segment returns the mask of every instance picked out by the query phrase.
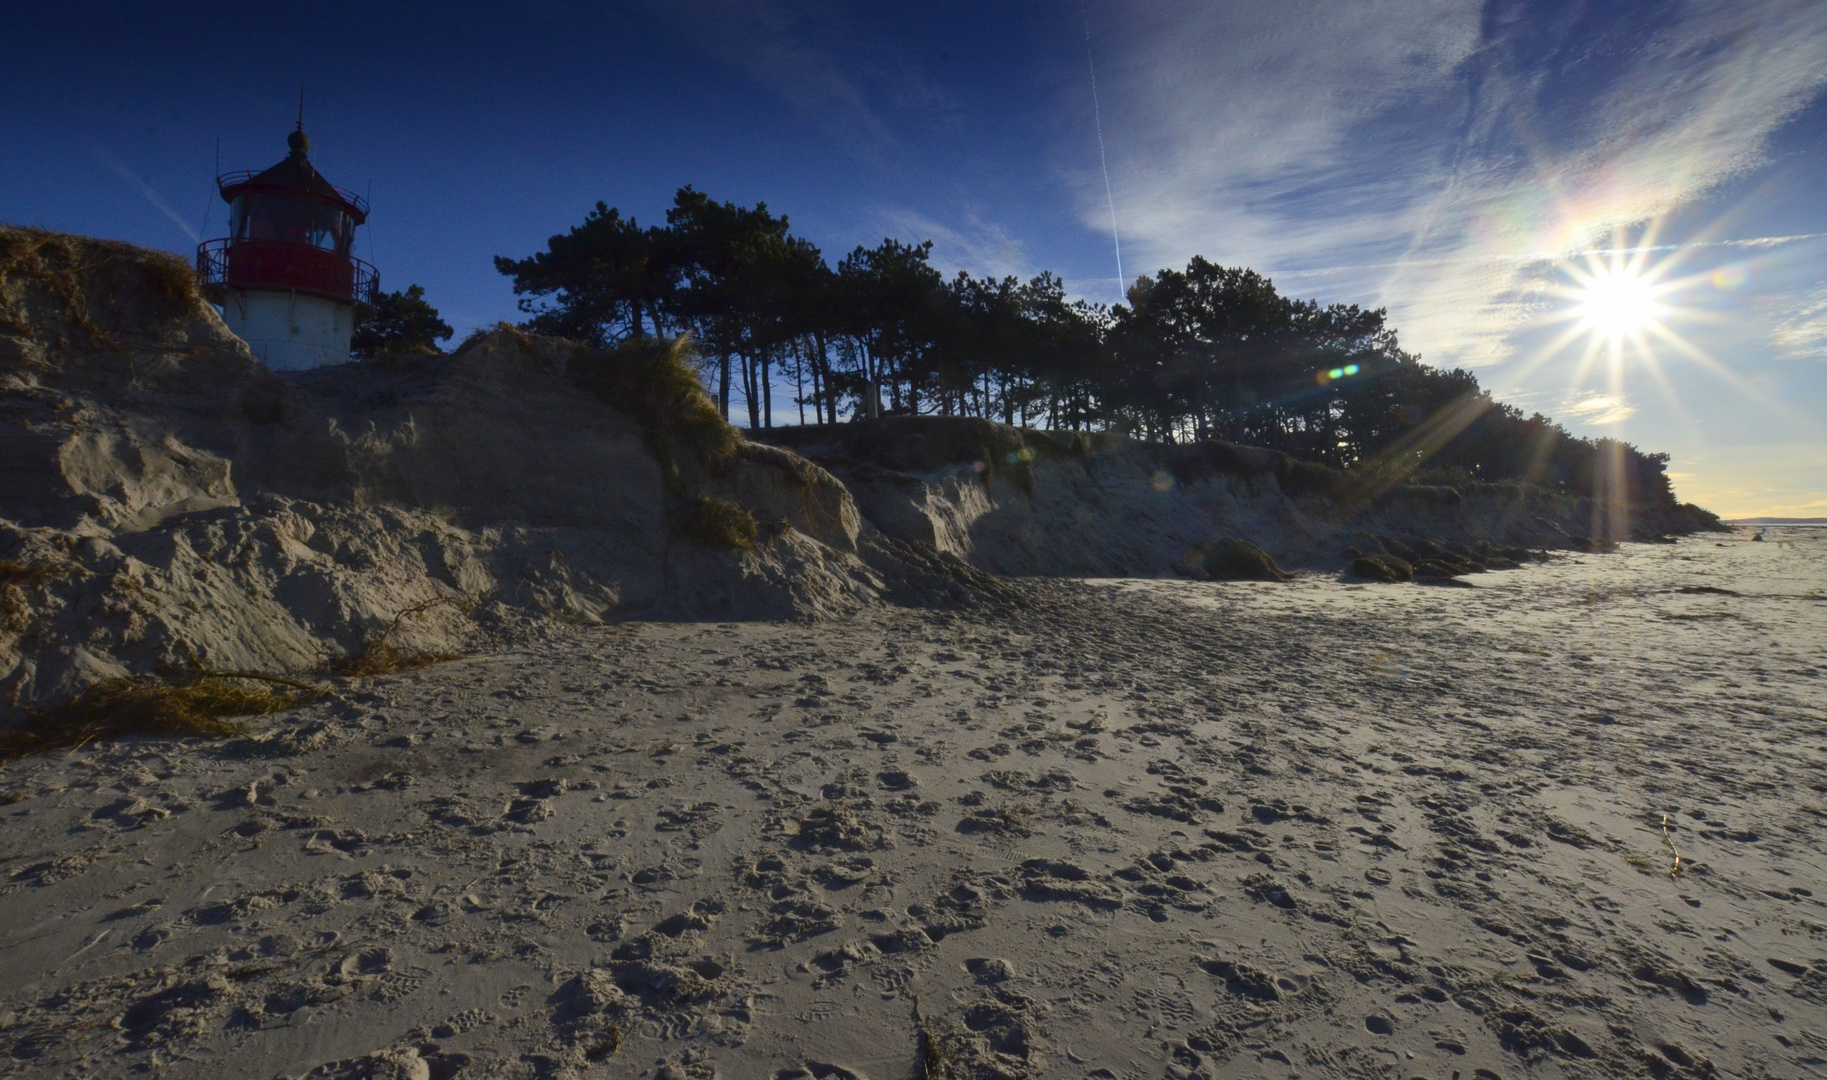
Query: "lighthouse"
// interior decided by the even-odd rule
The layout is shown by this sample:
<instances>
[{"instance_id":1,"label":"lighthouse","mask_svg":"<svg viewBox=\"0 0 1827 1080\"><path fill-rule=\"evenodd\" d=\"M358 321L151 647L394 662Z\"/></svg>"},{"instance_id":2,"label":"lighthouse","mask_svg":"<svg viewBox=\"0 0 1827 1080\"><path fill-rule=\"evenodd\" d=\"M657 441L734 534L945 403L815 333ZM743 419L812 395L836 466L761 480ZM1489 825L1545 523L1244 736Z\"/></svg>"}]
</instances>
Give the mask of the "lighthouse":
<instances>
[{"instance_id":1,"label":"lighthouse","mask_svg":"<svg viewBox=\"0 0 1827 1080\"><path fill-rule=\"evenodd\" d=\"M330 183L309 163L309 142L301 123L289 136L287 158L262 172L238 171L217 177L219 192L229 207L228 237L203 242L197 252L197 273L208 297L221 307L226 325L249 345L256 358L275 370L301 370L348 362L353 327L370 313L379 287L376 269L351 255L355 229L366 221L368 206L363 199Z\"/></svg>"}]
</instances>

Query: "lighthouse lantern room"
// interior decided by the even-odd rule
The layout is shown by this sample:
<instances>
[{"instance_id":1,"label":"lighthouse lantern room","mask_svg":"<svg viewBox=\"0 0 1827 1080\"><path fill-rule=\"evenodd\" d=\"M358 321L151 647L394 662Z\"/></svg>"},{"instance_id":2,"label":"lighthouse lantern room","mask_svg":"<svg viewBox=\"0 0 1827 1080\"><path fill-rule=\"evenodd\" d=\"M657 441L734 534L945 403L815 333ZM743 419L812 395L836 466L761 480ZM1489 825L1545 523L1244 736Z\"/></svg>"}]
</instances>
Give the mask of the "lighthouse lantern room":
<instances>
[{"instance_id":1,"label":"lighthouse lantern room","mask_svg":"<svg viewBox=\"0 0 1827 1080\"><path fill-rule=\"evenodd\" d=\"M229 205L229 235L198 246L197 271L207 294L221 308L226 323L268 367L283 370L305 369L347 362L354 326L371 313L379 282L375 268L351 255L355 229L366 221L368 207L363 199L328 182L308 161L309 143L301 124L288 138L290 152L284 160L262 172L241 171L222 175L217 181L221 196Z\"/></svg>"}]
</instances>

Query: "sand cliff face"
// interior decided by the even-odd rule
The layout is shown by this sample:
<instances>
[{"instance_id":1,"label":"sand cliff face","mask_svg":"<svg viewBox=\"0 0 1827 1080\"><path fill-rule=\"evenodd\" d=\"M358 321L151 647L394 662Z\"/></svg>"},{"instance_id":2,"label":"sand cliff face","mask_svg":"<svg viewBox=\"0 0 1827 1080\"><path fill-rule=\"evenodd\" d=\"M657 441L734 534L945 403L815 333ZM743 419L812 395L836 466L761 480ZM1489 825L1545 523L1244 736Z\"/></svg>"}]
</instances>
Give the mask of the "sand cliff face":
<instances>
[{"instance_id":1,"label":"sand cliff face","mask_svg":"<svg viewBox=\"0 0 1827 1080\"><path fill-rule=\"evenodd\" d=\"M1190 549L1227 537L1251 542L1286 566L1336 574L1349 566L1354 550L1372 546L1377 535L1412 537L1462 545L1487 542L1503 547L1584 550L1598 544L1692 530L1674 514L1628 507L1607 526L1590 501L1520 485L1485 484L1447 488L1391 483L1375 484L1266 450L1216 443L1161 447L1114 436L1024 431L976 419L928 417L831 428L787 429L769 434L826 466L845 483L868 522L902 541L929 546L997 575L1158 577L1183 563Z\"/></svg>"},{"instance_id":2,"label":"sand cliff face","mask_svg":"<svg viewBox=\"0 0 1827 1080\"><path fill-rule=\"evenodd\" d=\"M881 581L856 555L860 517L846 490L822 469L785 450L745 443L732 432L718 461L679 463L654 425L579 387L573 367L606 361L569 343L502 330L475 337L453 356L341 367L282 378L259 365L198 294L178 260L125 246L11 229L0 232L0 704L7 713L54 702L104 678L179 668L303 672L358 649L410 609L425 608L394 629L405 648L457 652L544 618L589 623L607 617L787 618L834 614L874 600ZM680 536L679 514L704 499L754 519L753 539Z\"/></svg>"},{"instance_id":3,"label":"sand cliff face","mask_svg":"<svg viewBox=\"0 0 1827 1080\"><path fill-rule=\"evenodd\" d=\"M1216 443L1162 448L1110 436L1026 431L975 419L923 417L768 433L774 444L748 441L720 419L683 358L660 343L606 353L504 327L475 336L450 356L411 357L278 375L259 365L200 295L181 260L125 245L0 227L0 723L62 700L106 678L209 669L281 673L317 670L386 635L394 648L449 654L538 632L541 625L632 618L788 619L837 615L884 599L947 604L996 595L994 575L1162 576L1214 541L1248 540L1288 567L1338 573L1372 533L1539 547L1584 547L1594 512L1581 501L1522 488L1360 488L1338 473L1269 451ZM1639 514L1632 527L1646 536L1681 524Z\"/></svg>"}]
</instances>

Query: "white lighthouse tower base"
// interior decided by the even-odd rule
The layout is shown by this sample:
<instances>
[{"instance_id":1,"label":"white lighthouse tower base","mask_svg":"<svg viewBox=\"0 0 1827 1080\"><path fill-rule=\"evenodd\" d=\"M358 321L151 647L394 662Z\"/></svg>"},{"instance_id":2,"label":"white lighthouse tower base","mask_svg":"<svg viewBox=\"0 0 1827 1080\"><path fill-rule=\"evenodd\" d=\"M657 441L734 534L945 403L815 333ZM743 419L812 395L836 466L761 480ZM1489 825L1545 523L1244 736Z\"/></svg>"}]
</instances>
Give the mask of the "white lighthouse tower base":
<instances>
[{"instance_id":1,"label":"white lighthouse tower base","mask_svg":"<svg viewBox=\"0 0 1827 1080\"><path fill-rule=\"evenodd\" d=\"M223 318L229 329L247 343L256 358L273 370L302 370L349 362L355 312L354 304L298 291L228 289L222 301Z\"/></svg>"}]
</instances>

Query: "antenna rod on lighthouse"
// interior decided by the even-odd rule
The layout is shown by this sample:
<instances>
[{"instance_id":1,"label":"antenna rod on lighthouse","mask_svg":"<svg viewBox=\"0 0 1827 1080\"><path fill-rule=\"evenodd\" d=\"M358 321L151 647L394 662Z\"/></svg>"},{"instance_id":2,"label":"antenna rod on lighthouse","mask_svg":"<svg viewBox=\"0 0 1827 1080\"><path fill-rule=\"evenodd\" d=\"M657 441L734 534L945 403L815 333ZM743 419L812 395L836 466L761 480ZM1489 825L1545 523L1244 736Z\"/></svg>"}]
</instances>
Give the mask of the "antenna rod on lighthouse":
<instances>
[{"instance_id":1,"label":"antenna rod on lighthouse","mask_svg":"<svg viewBox=\"0 0 1827 1080\"><path fill-rule=\"evenodd\" d=\"M305 88L303 83L301 83L300 90L297 129L302 131L302 121L304 106L304 94Z\"/></svg>"}]
</instances>

